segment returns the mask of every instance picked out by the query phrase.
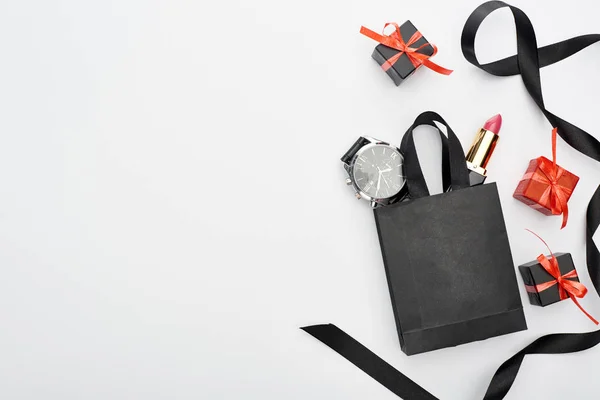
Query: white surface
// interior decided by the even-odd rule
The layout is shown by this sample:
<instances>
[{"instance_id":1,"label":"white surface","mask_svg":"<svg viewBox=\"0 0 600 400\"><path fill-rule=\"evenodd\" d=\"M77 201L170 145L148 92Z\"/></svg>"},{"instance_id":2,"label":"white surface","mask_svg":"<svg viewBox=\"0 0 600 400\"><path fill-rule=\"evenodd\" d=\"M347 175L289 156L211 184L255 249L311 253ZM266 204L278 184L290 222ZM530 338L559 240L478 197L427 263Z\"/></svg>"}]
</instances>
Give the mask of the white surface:
<instances>
[{"instance_id":1,"label":"white surface","mask_svg":"<svg viewBox=\"0 0 600 400\"><path fill-rule=\"evenodd\" d=\"M400 351L373 219L367 204L355 200L344 179L339 157L363 133L396 143L419 112L432 109L444 115L467 148L476 131L488 117L500 111L505 119L499 146L490 166L490 180L498 182L516 265L534 259L544 248L524 227L542 234L556 251L570 251L591 294L581 304L600 318L600 301L592 287L585 266L584 215L588 200L599 183L599 165L559 142L558 162L582 178L571 200L569 227L560 232L560 218L544 217L510 197L531 158L550 153L550 127L527 94L520 77L494 78L465 62L458 42L465 19L481 1L251 1L5 1L0 7L0 97L2 144L0 148L0 305L0 397L4 399L396 399L393 394L297 327L332 321L443 400L481 399L496 368L507 358L539 336L550 332L591 330L595 327L568 301L543 309L530 306L519 280L529 331L408 358ZM597 398L600 347L580 354L527 357L508 399ZM449 78L423 69L398 89L369 57L375 43L357 33L361 24L378 31L385 21L410 19L440 50L434 61L456 70ZM548 108L600 137L593 120L597 117L600 49L595 46L542 72ZM516 2L533 20L541 45L579 34L599 32L597 1ZM480 59L489 61L515 53L514 32L509 11L500 11L485 22L477 42ZM431 186L439 189L437 136L432 132L417 138L420 149L432 148L423 158Z\"/></svg>"}]
</instances>

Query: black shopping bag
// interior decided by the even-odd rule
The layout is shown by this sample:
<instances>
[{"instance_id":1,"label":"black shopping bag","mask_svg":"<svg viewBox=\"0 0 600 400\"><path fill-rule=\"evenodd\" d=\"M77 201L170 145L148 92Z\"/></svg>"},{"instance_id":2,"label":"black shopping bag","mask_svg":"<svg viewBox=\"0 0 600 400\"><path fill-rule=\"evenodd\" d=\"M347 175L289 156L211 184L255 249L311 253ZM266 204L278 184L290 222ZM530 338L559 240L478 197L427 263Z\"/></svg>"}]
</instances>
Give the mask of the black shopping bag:
<instances>
[{"instance_id":1,"label":"black shopping bag","mask_svg":"<svg viewBox=\"0 0 600 400\"><path fill-rule=\"evenodd\" d=\"M517 284L515 270L496 184L488 184L470 187L463 149L458 139L442 118L437 113L427 112L420 115L404 136L401 147L405 160L405 170L410 198L404 202L374 210L377 227L396 323L402 350L409 355L461 344L527 329ZM451 191L430 196L419 164L413 137L413 129L420 125L429 125L437 128L444 142L443 172L445 181L449 181ZM436 127L434 120L447 127L448 138Z\"/></svg>"}]
</instances>

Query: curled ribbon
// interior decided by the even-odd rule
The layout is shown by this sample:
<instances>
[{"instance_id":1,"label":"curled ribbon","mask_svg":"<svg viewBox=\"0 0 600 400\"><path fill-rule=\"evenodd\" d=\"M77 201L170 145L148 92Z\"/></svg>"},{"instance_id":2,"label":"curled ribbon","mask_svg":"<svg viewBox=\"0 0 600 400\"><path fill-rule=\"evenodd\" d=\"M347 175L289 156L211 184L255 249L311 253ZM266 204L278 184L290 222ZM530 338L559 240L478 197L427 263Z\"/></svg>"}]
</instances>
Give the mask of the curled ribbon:
<instances>
[{"instance_id":1,"label":"curled ribbon","mask_svg":"<svg viewBox=\"0 0 600 400\"><path fill-rule=\"evenodd\" d=\"M574 278L578 276L576 270L574 270L566 274L562 275L556 258L545 241L539 235L528 229L527 230L541 240L547 248L551 255L550 260L543 254L537 257L538 261L547 272L556 279L545 283L533 286L526 285L527 291L533 293L539 293L552 287L558 284L559 296L561 300L567 299L569 296L575 304L596 326L600 323L590 315L579 303L576 298L583 298L588 292L587 288L581 283L577 281L573 281L567 278Z\"/></svg>"},{"instance_id":2,"label":"curled ribbon","mask_svg":"<svg viewBox=\"0 0 600 400\"><path fill-rule=\"evenodd\" d=\"M539 168L543 174L533 174L532 179L541 183L547 184L548 188L543 193L539 201L542 205L550 200L551 210L553 215L563 215L562 230L567 224L569 212L568 209L568 200L574 189L560 184L559 181L566 170L556 164L556 156L557 128L552 130L552 162L545 158L540 157L540 161Z\"/></svg>"},{"instance_id":3,"label":"curled ribbon","mask_svg":"<svg viewBox=\"0 0 600 400\"><path fill-rule=\"evenodd\" d=\"M398 53L385 62L382 66L384 71L388 71L403 54L407 56L415 68L417 68L423 65L438 73L446 75L450 75L453 71L439 66L428 59L437 53L437 47L432 44L426 43L417 48L409 47L424 36L417 30L408 41L404 42L401 34L399 25L396 23L385 23L383 31L390 25L396 28L390 35L379 34L361 25L360 33L384 45L399 51ZM426 46L431 46L433 49L433 54L430 56L418 52Z\"/></svg>"}]
</instances>

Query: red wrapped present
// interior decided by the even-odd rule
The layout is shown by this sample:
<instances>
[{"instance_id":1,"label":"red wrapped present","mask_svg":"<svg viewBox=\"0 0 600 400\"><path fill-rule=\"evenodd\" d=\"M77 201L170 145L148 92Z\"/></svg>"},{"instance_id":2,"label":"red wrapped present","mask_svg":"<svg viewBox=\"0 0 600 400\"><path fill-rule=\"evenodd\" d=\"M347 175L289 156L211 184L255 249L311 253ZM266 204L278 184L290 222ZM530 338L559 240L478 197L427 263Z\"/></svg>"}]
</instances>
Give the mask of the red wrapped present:
<instances>
[{"instance_id":1,"label":"red wrapped present","mask_svg":"<svg viewBox=\"0 0 600 400\"><path fill-rule=\"evenodd\" d=\"M528 169L514 192L513 197L546 215L563 215L563 221L561 229L566 226L568 218L568 202L580 178L556 164L556 141L557 129L555 128L552 133L552 141L553 161L544 156L531 160Z\"/></svg>"}]
</instances>

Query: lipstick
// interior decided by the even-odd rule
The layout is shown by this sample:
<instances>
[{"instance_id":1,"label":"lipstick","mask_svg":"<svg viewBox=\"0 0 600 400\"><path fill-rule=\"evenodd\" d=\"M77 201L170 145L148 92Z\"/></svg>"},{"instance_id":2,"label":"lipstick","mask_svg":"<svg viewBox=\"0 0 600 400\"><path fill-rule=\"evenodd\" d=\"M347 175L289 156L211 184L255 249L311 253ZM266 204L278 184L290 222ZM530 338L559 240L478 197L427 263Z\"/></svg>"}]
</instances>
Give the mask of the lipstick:
<instances>
[{"instance_id":1,"label":"lipstick","mask_svg":"<svg viewBox=\"0 0 600 400\"><path fill-rule=\"evenodd\" d=\"M495 148L499 136L498 136L502 123L502 118L499 113L485 122L484 126L480 129L475 138L471 147L466 156L467 166L470 171L470 182L471 186L480 185L484 183L487 177L487 172L486 168Z\"/></svg>"}]
</instances>

